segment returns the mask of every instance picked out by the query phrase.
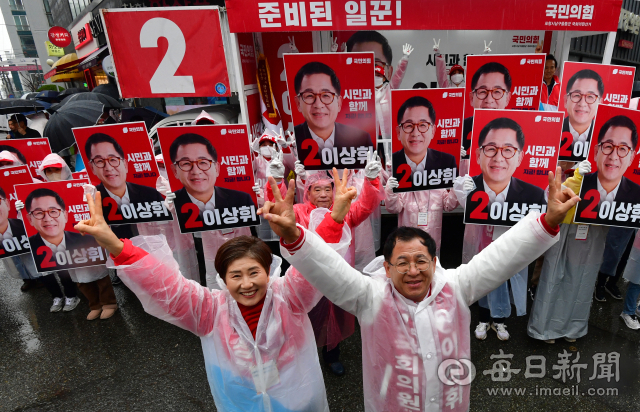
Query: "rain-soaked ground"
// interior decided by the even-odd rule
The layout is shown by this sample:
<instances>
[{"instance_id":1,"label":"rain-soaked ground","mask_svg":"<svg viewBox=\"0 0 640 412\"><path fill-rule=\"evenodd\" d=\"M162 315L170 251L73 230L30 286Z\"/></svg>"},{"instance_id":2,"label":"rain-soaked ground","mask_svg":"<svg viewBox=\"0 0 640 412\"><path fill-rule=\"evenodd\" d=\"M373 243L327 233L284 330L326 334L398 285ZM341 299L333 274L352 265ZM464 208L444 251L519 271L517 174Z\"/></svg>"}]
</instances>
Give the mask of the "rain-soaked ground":
<instances>
[{"instance_id":1,"label":"rain-soaked ground","mask_svg":"<svg viewBox=\"0 0 640 412\"><path fill-rule=\"evenodd\" d=\"M19 289L22 282L0 274L0 411L214 411L215 407L207 382L199 339L190 333L147 315L134 295L125 286L116 286L116 292L120 308L112 319L89 322L85 318L89 310L85 299L72 313L49 313L51 300L45 288L22 293ZM640 411L640 331L630 331L619 318L623 302L610 299L605 303L593 303L588 336L572 344L562 341L552 345L533 340L526 335L527 316L510 320L507 326L512 338L506 342L499 341L491 330L486 341L471 340L472 358L478 373L471 387L471 411ZM348 372L343 377L334 377L323 368L331 411L363 411L360 335L357 330L342 346L342 359ZM477 307L472 307L472 329L477 321ZM545 361L544 373L532 365L540 365L542 356ZM623 293L627 286L621 282Z\"/></svg>"}]
</instances>

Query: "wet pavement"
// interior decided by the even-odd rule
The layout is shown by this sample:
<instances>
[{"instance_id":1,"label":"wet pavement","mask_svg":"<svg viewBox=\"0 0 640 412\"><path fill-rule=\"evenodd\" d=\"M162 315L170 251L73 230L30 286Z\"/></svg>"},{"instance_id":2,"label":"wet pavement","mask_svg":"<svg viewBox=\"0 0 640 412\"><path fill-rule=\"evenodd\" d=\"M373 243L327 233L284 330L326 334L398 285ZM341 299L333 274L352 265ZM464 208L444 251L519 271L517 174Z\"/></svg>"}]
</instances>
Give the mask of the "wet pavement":
<instances>
[{"instance_id":1,"label":"wet pavement","mask_svg":"<svg viewBox=\"0 0 640 412\"><path fill-rule=\"evenodd\" d=\"M147 315L134 295L122 285L115 287L120 308L112 319L88 322L85 318L89 310L85 298L73 312L49 313L51 300L45 288L22 293L19 288L22 282L0 273L0 407L1 411L215 411L215 406L207 383L199 339L192 334ZM507 326L512 338L505 342L499 341L492 330L485 341L472 340L472 359L478 372L471 388L471 411L640 411L640 331L630 331L619 318L623 302L610 299L605 303L594 303L591 316L588 335L572 344L559 340L554 346L534 340L526 335L527 316L510 319ZM336 378L323 368L331 411L363 411L360 336L358 332L341 344L342 359L348 374ZM525 377L528 356L533 355L546 357L546 375L541 378ZM552 377L559 371L559 357L566 351L570 367L581 372L581 382L575 390L576 375L571 379L565 374L566 382ZM604 376L609 369L615 374L615 364L609 362L612 351L620 354L618 382L613 375L608 383ZM598 364L595 376L593 355L605 352L604 363ZM472 307L472 330L477 322L477 307ZM508 381L492 381L507 378L507 371L517 369ZM512 356L503 360L492 358L501 353ZM547 389L559 391L560 395L546 394ZM612 387L618 395L611 394Z\"/></svg>"}]
</instances>

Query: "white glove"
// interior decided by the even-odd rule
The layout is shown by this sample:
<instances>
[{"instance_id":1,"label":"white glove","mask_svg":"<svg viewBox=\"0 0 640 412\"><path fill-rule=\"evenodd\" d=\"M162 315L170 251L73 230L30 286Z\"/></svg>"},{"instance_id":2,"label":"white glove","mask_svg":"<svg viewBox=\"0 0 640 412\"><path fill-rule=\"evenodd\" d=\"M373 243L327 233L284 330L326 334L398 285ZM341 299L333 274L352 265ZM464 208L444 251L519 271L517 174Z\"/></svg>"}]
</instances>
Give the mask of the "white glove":
<instances>
[{"instance_id":1,"label":"white glove","mask_svg":"<svg viewBox=\"0 0 640 412\"><path fill-rule=\"evenodd\" d=\"M407 56L409 56L412 52L414 49L410 44L406 43L403 47L403 54Z\"/></svg>"},{"instance_id":2,"label":"white glove","mask_svg":"<svg viewBox=\"0 0 640 412\"><path fill-rule=\"evenodd\" d=\"M588 160L584 160L578 164L578 172L581 176L585 176L587 174L591 172L591 165L589 161Z\"/></svg>"},{"instance_id":3,"label":"white glove","mask_svg":"<svg viewBox=\"0 0 640 412\"><path fill-rule=\"evenodd\" d=\"M343 42L341 45L341 52L347 52L347 46L346 42Z\"/></svg>"},{"instance_id":4,"label":"white glove","mask_svg":"<svg viewBox=\"0 0 640 412\"><path fill-rule=\"evenodd\" d=\"M367 162L364 171L366 177L371 180L374 180L378 175L382 169L382 165L380 159L378 155L374 150L373 154L369 149L367 156Z\"/></svg>"},{"instance_id":5,"label":"white glove","mask_svg":"<svg viewBox=\"0 0 640 412\"><path fill-rule=\"evenodd\" d=\"M283 179L284 177L285 168L282 161L283 155L281 151L279 151L274 154L270 163L269 168L269 172L271 176L275 179Z\"/></svg>"},{"instance_id":6,"label":"white glove","mask_svg":"<svg viewBox=\"0 0 640 412\"><path fill-rule=\"evenodd\" d=\"M172 209L173 211L174 204L174 200L176 197L175 193L173 192L167 192L166 195L164 202L166 208L171 211Z\"/></svg>"},{"instance_id":7,"label":"white glove","mask_svg":"<svg viewBox=\"0 0 640 412\"><path fill-rule=\"evenodd\" d=\"M475 189L475 183L474 183L472 178L467 174L464 178L463 189L466 194L467 195Z\"/></svg>"},{"instance_id":8,"label":"white glove","mask_svg":"<svg viewBox=\"0 0 640 412\"><path fill-rule=\"evenodd\" d=\"M332 40L331 48L331 52L337 52L338 48L337 37L333 37Z\"/></svg>"},{"instance_id":9,"label":"white glove","mask_svg":"<svg viewBox=\"0 0 640 412\"><path fill-rule=\"evenodd\" d=\"M385 192L389 194L393 194L393 190L397 188L400 185L395 177L389 177L389 178L385 187Z\"/></svg>"},{"instance_id":10,"label":"white glove","mask_svg":"<svg viewBox=\"0 0 640 412\"><path fill-rule=\"evenodd\" d=\"M14 204L17 212L20 212L24 207L24 203L22 201L18 200L16 200Z\"/></svg>"},{"instance_id":11,"label":"white glove","mask_svg":"<svg viewBox=\"0 0 640 412\"><path fill-rule=\"evenodd\" d=\"M491 40L487 45L486 40L484 40L485 47L484 48L484 54L490 53L491 51L490 46L492 42Z\"/></svg>"},{"instance_id":12,"label":"white glove","mask_svg":"<svg viewBox=\"0 0 640 412\"><path fill-rule=\"evenodd\" d=\"M252 190L254 191L257 196L261 197L262 195L262 190L260 186L256 183L253 187L252 185Z\"/></svg>"},{"instance_id":13,"label":"white glove","mask_svg":"<svg viewBox=\"0 0 640 412\"><path fill-rule=\"evenodd\" d=\"M392 160L390 159L388 159L386 163L386 169L390 174L392 170Z\"/></svg>"},{"instance_id":14,"label":"white glove","mask_svg":"<svg viewBox=\"0 0 640 412\"><path fill-rule=\"evenodd\" d=\"M301 162L297 160L295 163L294 169L295 173L301 180L305 181L307 178L307 174L306 170L304 166Z\"/></svg>"},{"instance_id":15,"label":"white glove","mask_svg":"<svg viewBox=\"0 0 640 412\"><path fill-rule=\"evenodd\" d=\"M256 138L252 143L251 145L252 149L255 153L259 153L260 151L260 145L259 143L260 139L258 138Z\"/></svg>"},{"instance_id":16,"label":"white glove","mask_svg":"<svg viewBox=\"0 0 640 412\"><path fill-rule=\"evenodd\" d=\"M289 46L292 53L299 53L299 51L296 46L295 44L295 40L293 36L289 37L288 35L289 43L290 41Z\"/></svg>"},{"instance_id":17,"label":"white glove","mask_svg":"<svg viewBox=\"0 0 640 412\"><path fill-rule=\"evenodd\" d=\"M161 194L166 197L167 193L171 192L170 185L168 180L162 176L159 176L156 182L156 190Z\"/></svg>"},{"instance_id":18,"label":"white glove","mask_svg":"<svg viewBox=\"0 0 640 412\"><path fill-rule=\"evenodd\" d=\"M467 154L466 150L461 146L460 151L460 155L461 157L465 157Z\"/></svg>"},{"instance_id":19,"label":"white glove","mask_svg":"<svg viewBox=\"0 0 640 412\"><path fill-rule=\"evenodd\" d=\"M438 53L439 51L440 38L436 43L436 39L434 37L433 39L434 43L433 50L434 52Z\"/></svg>"},{"instance_id":20,"label":"white glove","mask_svg":"<svg viewBox=\"0 0 640 412\"><path fill-rule=\"evenodd\" d=\"M288 147L296 147L296 143L295 136L289 131L287 131L287 140L286 140Z\"/></svg>"},{"instance_id":21,"label":"white glove","mask_svg":"<svg viewBox=\"0 0 640 412\"><path fill-rule=\"evenodd\" d=\"M90 184L84 184L83 186L84 194L83 198L84 202L87 202L86 198L86 194L90 194L92 198L95 198L96 187L94 185Z\"/></svg>"}]
</instances>

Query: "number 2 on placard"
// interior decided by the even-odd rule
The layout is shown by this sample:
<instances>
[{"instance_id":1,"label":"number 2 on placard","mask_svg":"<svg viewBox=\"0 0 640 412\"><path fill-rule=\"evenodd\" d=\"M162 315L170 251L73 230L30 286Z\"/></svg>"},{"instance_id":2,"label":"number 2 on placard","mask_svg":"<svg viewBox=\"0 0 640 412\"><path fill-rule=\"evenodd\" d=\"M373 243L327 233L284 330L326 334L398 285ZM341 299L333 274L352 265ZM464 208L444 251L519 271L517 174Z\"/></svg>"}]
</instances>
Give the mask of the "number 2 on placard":
<instances>
[{"instance_id":1,"label":"number 2 on placard","mask_svg":"<svg viewBox=\"0 0 640 412\"><path fill-rule=\"evenodd\" d=\"M183 34L178 25L169 19L157 17L149 20L143 25L140 34L140 46L143 48L154 48L158 47L157 41L161 37L167 38L168 44L167 51L157 68L149 83L151 88L152 93L196 93L192 76L174 76L183 59L186 51L186 42Z\"/></svg>"}]
</instances>

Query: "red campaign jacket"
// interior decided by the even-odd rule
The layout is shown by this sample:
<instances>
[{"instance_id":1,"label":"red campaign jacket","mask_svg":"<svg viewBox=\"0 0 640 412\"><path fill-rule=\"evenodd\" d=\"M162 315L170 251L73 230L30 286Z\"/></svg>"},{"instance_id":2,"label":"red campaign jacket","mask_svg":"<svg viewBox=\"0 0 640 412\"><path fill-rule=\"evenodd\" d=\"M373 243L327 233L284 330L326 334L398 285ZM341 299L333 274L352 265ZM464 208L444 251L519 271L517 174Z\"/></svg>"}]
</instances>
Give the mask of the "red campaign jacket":
<instances>
[{"instance_id":1,"label":"red campaign jacket","mask_svg":"<svg viewBox=\"0 0 640 412\"><path fill-rule=\"evenodd\" d=\"M559 99L560 95L561 85L559 78L554 74L553 78L555 82L552 89L551 95L548 94L548 88L544 80L542 83L540 99L540 103L547 104L555 106L559 106Z\"/></svg>"}]
</instances>

